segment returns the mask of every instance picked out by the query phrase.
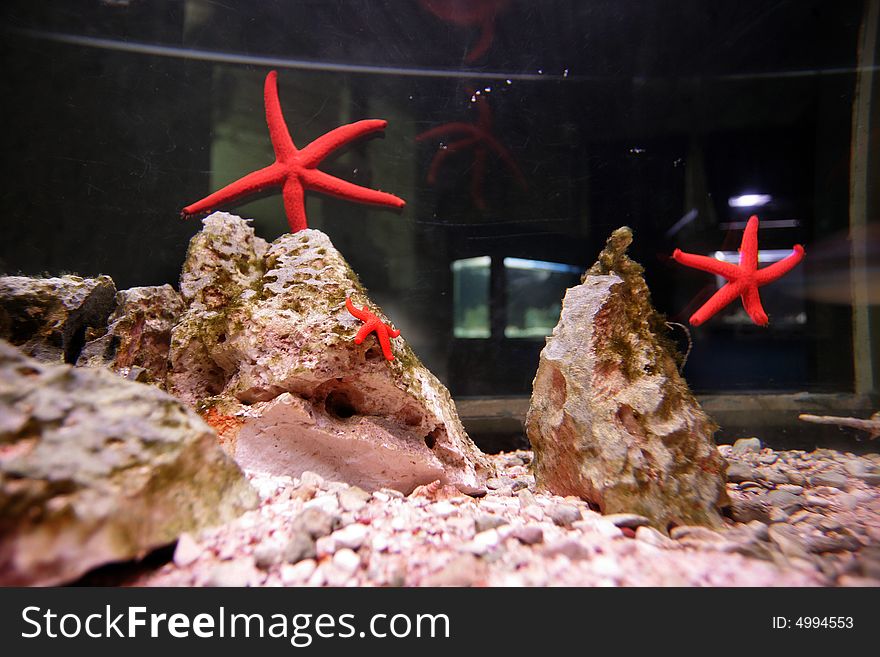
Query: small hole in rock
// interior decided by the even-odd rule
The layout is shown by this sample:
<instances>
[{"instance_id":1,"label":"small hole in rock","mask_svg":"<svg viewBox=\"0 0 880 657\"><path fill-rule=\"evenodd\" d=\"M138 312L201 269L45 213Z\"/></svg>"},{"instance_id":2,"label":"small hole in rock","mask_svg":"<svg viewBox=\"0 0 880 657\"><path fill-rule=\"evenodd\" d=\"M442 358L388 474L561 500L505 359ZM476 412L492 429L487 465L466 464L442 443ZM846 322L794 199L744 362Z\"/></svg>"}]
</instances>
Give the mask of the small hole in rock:
<instances>
[{"instance_id":1,"label":"small hole in rock","mask_svg":"<svg viewBox=\"0 0 880 657\"><path fill-rule=\"evenodd\" d=\"M348 396L344 392L334 391L329 394L325 401L325 407L328 414L340 419L346 419L354 416L357 412Z\"/></svg>"},{"instance_id":2,"label":"small hole in rock","mask_svg":"<svg viewBox=\"0 0 880 657\"><path fill-rule=\"evenodd\" d=\"M436 439L433 432L425 436L424 440L426 445L429 449L433 449L436 444Z\"/></svg>"},{"instance_id":3,"label":"small hole in rock","mask_svg":"<svg viewBox=\"0 0 880 657\"><path fill-rule=\"evenodd\" d=\"M224 333L220 333L222 334L218 335L217 340L218 343L222 343L226 341L226 336Z\"/></svg>"}]
</instances>

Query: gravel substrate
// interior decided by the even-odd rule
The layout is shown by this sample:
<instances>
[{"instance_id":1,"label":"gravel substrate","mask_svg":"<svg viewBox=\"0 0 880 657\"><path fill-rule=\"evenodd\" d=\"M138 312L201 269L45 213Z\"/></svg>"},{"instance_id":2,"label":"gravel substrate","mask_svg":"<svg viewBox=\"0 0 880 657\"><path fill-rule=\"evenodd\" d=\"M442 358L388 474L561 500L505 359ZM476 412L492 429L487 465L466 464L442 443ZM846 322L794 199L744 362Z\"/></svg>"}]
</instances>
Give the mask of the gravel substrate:
<instances>
[{"instance_id":1,"label":"gravel substrate","mask_svg":"<svg viewBox=\"0 0 880 657\"><path fill-rule=\"evenodd\" d=\"M602 516L583 501L537 492L528 468L532 452L520 451L490 456L499 469L487 496L475 499L438 484L419 487L409 497L392 490L368 492L306 472L299 478L248 474L263 499L260 507L231 523L179 539L173 560L126 583L147 586L878 586L880 578L880 455L859 456L832 451L772 451L753 439L718 448L730 463L728 491L733 502L721 532L699 527L675 527L668 537L647 526L644 518L630 514Z\"/></svg>"}]
</instances>

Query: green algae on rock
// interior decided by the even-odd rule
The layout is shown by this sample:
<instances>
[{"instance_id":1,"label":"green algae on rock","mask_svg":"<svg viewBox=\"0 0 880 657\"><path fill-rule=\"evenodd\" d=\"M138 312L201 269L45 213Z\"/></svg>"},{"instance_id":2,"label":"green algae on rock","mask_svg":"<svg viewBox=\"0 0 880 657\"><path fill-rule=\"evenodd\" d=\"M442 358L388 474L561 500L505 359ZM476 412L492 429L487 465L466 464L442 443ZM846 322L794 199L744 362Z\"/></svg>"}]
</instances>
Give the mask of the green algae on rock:
<instances>
[{"instance_id":1,"label":"green algae on rock","mask_svg":"<svg viewBox=\"0 0 880 657\"><path fill-rule=\"evenodd\" d=\"M0 556L0 585L53 585L74 580L92 568L110 562L140 558L152 550L172 542L181 534L224 522L257 505L258 497L236 464L217 446L215 433L193 411L155 387L127 381L107 370L45 364L29 358L4 341L0 341Z\"/></svg>"},{"instance_id":2,"label":"green algae on rock","mask_svg":"<svg viewBox=\"0 0 880 657\"><path fill-rule=\"evenodd\" d=\"M393 340L394 361L386 361L374 336L357 345L353 341L362 323L348 313L344 302L348 296L359 306L366 304L384 323L390 321L370 299L356 274L322 231L308 229L282 236L264 249L245 220L220 212L205 219L205 230L192 239L180 288L199 291L172 335L168 389L192 405L205 409L205 418L219 430L224 445L246 469L296 476L307 469L369 489L386 486L408 493L418 485L440 479L470 493L482 492L490 465L465 432L447 389L424 367L402 337ZM249 262L248 276L235 276ZM224 251L224 260L219 263L216 254Z\"/></svg>"},{"instance_id":3,"label":"green algae on rock","mask_svg":"<svg viewBox=\"0 0 880 657\"><path fill-rule=\"evenodd\" d=\"M718 508L727 504L724 475L725 463L714 444L713 435L717 427L699 406L677 369L674 346L666 336L664 318L652 307L642 268L624 253L633 239L629 227L615 230L595 264L584 274L581 284L566 291L560 319L541 354L526 422L527 435L535 452L533 467L537 485L557 495L576 495L597 505L605 513L635 513L649 518L654 526L665 532L672 525L721 525Z\"/></svg>"}]
</instances>

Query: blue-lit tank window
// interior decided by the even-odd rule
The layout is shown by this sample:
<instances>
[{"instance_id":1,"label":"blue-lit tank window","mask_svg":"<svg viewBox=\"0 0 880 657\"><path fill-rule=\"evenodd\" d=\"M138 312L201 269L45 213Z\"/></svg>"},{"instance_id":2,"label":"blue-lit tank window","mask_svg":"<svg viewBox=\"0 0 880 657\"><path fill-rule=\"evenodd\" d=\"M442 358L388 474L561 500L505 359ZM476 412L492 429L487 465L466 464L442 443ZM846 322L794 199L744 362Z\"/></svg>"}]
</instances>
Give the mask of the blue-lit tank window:
<instances>
[{"instance_id":1,"label":"blue-lit tank window","mask_svg":"<svg viewBox=\"0 0 880 657\"><path fill-rule=\"evenodd\" d=\"M491 334L489 311L490 279L490 268L491 260L489 255L452 261L451 265L453 277L454 338L489 338Z\"/></svg>"},{"instance_id":2,"label":"blue-lit tank window","mask_svg":"<svg viewBox=\"0 0 880 657\"><path fill-rule=\"evenodd\" d=\"M506 293L507 305L507 320L504 333L506 338L541 338L550 335L559 318L561 302L567 288L577 284L582 273L582 268L564 264L535 260L507 257L504 261L507 289Z\"/></svg>"}]
</instances>

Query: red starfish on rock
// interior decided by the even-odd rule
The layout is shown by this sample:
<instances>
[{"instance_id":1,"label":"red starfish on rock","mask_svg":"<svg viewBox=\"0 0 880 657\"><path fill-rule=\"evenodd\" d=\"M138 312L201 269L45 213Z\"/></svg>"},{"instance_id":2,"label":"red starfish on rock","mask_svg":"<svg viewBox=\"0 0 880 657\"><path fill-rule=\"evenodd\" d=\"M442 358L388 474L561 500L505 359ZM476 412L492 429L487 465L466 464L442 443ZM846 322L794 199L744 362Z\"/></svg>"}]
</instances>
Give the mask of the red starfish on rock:
<instances>
[{"instance_id":1,"label":"red starfish on rock","mask_svg":"<svg viewBox=\"0 0 880 657\"><path fill-rule=\"evenodd\" d=\"M301 150L294 145L282 113L278 95L276 71L270 71L266 77L264 89L266 116L276 161L263 169L253 172L183 209L184 215L192 215L229 205L241 198L271 187L281 187L288 221L293 233L307 228L303 191L310 189L341 198L371 204L402 208L406 202L391 194L353 184L325 173L316 168L331 152L364 135L385 129L387 122L383 120L364 120L341 126L323 135Z\"/></svg>"},{"instance_id":2,"label":"red starfish on rock","mask_svg":"<svg viewBox=\"0 0 880 657\"><path fill-rule=\"evenodd\" d=\"M355 344L360 345L371 332L375 332L381 346L384 357L389 361L394 360L394 356L391 351L390 338L395 338L400 335L400 331L393 329L381 321L375 314L368 310L366 304L360 311L353 305L350 298L346 298L346 306L351 315L364 322L364 324L359 331L354 340Z\"/></svg>"},{"instance_id":3,"label":"red starfish on rock","mask_svg":"<svg viewBox=\"0 0 880 657\"><path fill-rule=\"evenodd\" d=\"M448 156L468 148L473 148L474 156L471 179L471 192L474 203L477 207L484 210L486 205L483 195L483 187L489 150L493 150L510 170L521 189L527 189L526 180L511 154L492 134L492 114L487 100L480 93L469 90L479 113L477 123L452 122L441 125L421 133L415 137L415 141L419 142L440 137L458 134L462 135L461 139L442 146L433 157L427 176L428 184L435 185L439 168Z\"/></svg>"},{"instance_id":4,"label":"red starfish on rock","mask_svg":"<svg viewBox=\"0 0 880 657\"><path fill-rule=\"evenodd\" d=\"M683 265L722 276L728 281L700 308L691 317L689 321L694 326L699 326L737 298L741 297L744 308L754 323L765 327L769 322L768 317L761 304L758 288L780 278L791 270L803 259L805 249L800 245L795 245L791 255L762 269L758 269L758 242L757 235L759 222L758 217L753 215L749 219L744 232L740 248L740 265L733 265L710 257L687 253L675 249L672 258Z\"/></svg>"}]
</instances>

